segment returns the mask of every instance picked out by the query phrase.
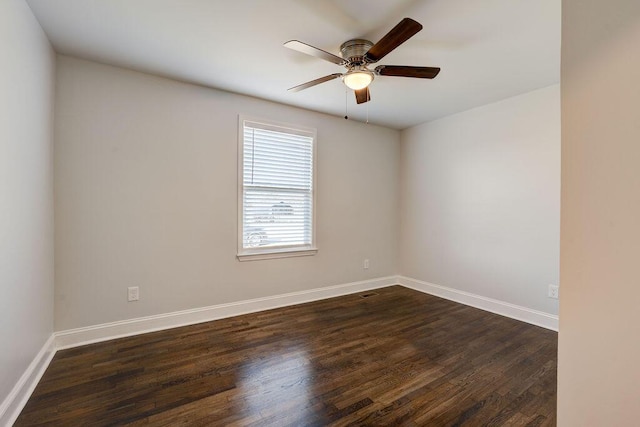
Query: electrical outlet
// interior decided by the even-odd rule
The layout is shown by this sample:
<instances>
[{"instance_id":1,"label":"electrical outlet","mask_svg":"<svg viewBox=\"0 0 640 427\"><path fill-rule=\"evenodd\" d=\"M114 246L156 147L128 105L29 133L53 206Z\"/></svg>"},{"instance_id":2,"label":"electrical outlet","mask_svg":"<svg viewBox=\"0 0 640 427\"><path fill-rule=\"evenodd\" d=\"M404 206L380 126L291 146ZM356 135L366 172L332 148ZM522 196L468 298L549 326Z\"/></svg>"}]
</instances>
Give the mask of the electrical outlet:
<instances>
[{"instance_id":1,"label":"electrical outlet","mask_svg":"<svg viewBox=\"0 0 640 427\"><path fill-rule=\"evenodd\" d=\"M548 288L548 297L554 299L558 299L559 297L559 286L555 285L549 285Z\"/></svg>"},{"instance_id":2,"label":"electrical outlet","mask_svg":"<svg viewBox=\"0 0 640 427\"><path fill-rule=\"evenodd\" d=\"M128 287L128 300L129 302L134 301L138 301L139 299L139 287L135 286L136 287Z\"/></svg>"},{"instance_id":3,"label":"electrical outlet","mask_svg":"<svg viewBox=\"0 0 640 427\"><path fill-rule=\"evenodd\" d=\"M368 269L369 267L369 259L364 259L363 264L363 269Z\"/></svg>"}]
</instances>

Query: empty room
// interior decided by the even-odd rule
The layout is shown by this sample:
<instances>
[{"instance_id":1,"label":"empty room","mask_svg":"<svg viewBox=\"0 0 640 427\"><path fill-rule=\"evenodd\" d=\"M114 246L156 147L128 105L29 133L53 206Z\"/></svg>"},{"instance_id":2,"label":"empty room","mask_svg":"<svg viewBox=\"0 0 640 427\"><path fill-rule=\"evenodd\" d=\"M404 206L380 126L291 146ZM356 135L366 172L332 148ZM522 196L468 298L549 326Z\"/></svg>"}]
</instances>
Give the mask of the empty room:
<instances>
[{"instance_id":1,"label":"empty room","mask_svg":"<svg viewBox=\"0 0 640 427\"><path fill-rule=\"evenodd\" d=\"M639 124L640 3L635 0L588 2L577 0L367 0L92 0L0 0L0 339L0 425L290 426L637 426L640 374L640 282L637 269L640 246L640 130Z\"/></svg>"}]
</instances>

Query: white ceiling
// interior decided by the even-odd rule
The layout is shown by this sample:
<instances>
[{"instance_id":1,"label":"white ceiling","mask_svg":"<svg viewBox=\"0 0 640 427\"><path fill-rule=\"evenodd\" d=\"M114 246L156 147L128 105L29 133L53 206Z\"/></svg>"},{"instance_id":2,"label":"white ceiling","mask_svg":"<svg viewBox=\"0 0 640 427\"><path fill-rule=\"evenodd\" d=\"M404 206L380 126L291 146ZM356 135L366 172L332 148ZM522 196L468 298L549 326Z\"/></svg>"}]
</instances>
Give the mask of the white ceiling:
<instances>
[{"instance_id":1,"label":"white ceiling","mask_svg":"<svg viewBox=\"0 0 640 427\"><path fill-rule=\"evenodd\" d=\"M345 98L350 119L365 121L368 113L370 122L400 129L559 82L561 0L207 0L27 0L57 52L160 75L340 116L345 116ZM358 105L339 79L296 93L288 92L287 88L326 75L345 70L338 66L283 47L285 41L297 39L338 55L340 43L352 38L367 38L375 42L407 15L424 25L424 29L383 59L379 64L433 66L443 68L435 80L412 79L397 77L378 77L371 86L372 102Z\"/></svg>"}]
</instances>

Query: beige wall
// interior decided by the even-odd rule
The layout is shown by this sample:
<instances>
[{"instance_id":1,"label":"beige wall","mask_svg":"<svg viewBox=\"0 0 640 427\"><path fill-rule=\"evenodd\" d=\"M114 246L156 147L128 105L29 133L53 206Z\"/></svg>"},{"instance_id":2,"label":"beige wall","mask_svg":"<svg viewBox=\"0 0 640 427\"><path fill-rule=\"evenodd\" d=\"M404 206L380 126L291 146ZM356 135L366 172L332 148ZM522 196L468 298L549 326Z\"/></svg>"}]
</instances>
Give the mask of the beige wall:
<instances>
[{"instance_id":1,"label":"beige wall","mask_svg":"<svg viewBox=\"0 0 640 427\"><path fill-rule=\"evenodd\" d=\"M606 2L586 2L579 0L563 0L562 72L562 174L561 293L559 351L558 418L560 426L638 426L640 395L640 175L640 3L636 0L614 0Z\"/></svg>"},{"instance_id":2,"label":"beige wall","mask_svg":"<svg viewBox=\"0 0 640 427\"><path fill-rule=\"evenodd\" d=\"M552 314L557 314L557 300L547 298L547 286L559 282L560 134L560 88L555 85L411 128L402 132L401 153L401 209L400 270L404 276L511 303Z\"/></svg>"},{"instance_id":3,"label":"beige wall","mask_svg":"<svg viewBox=\"0 0 640 427\"><path fill-rule=\"evenodd\" d=\"M58 56L55 140L56 234L56 271L55 328L60 330L137 317L316 288L396 274L399 132L255 99L72 58ZM245 262L236 261L237 217L237 133L238 113L318 128L317 217L317 256ZM130 286L140 286L140 302L127 303L125 290ZM362 270L363 258L370 258L370 269Z\"/></svg>"},{"instance_id":4,"label":"beige wall","mask_svg":"<svg viewBox=\"0 0 640 427\"><path fill-rule=\"evenodd\" d=\"M0 342L2 346L0 353L0 424L2 424L2 403L53 331L53 191L52 146L54 67L54 54L42 30L24 0L1 0L0 5L0 299Z\"/></svg>"}]
</instances>

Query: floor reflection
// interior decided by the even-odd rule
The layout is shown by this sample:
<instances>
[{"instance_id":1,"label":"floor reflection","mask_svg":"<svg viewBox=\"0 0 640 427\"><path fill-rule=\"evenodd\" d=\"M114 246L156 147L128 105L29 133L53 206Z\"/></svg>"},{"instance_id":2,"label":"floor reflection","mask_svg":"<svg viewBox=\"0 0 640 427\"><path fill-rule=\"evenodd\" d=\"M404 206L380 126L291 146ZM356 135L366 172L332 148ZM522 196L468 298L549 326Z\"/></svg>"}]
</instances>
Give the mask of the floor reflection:
<instances>
[{"instance_id":1,"label":"floor reflection","mask_svg":"<svg viewBox=\"0 0 640 427\"><path fill-rule=\"evenodd\" d=\"M311 414L311 389L315 370L305 347L298 343L280 343L279 349L270 348L263 352L256 353L256 357L244 362L239 370L239 374L236 392L230 399L232 403L240 413L251 414L254 419L257 415L264 422L279 424L286 424L296 421L288 418L293 416L299 420L308 419Z\"/></svg>"}]
</instances>

